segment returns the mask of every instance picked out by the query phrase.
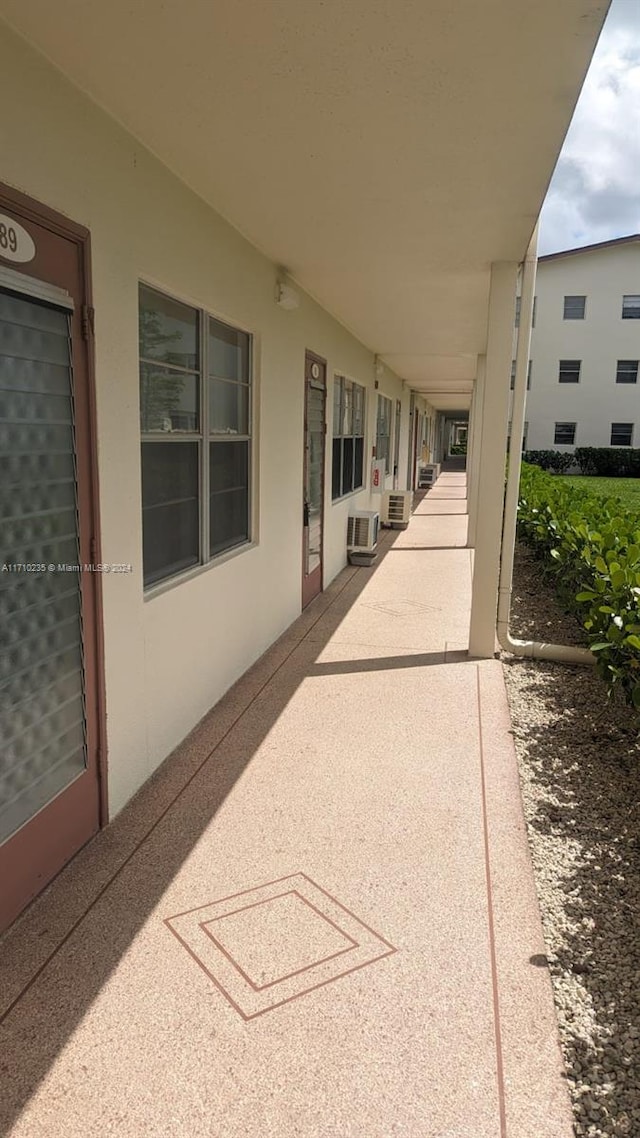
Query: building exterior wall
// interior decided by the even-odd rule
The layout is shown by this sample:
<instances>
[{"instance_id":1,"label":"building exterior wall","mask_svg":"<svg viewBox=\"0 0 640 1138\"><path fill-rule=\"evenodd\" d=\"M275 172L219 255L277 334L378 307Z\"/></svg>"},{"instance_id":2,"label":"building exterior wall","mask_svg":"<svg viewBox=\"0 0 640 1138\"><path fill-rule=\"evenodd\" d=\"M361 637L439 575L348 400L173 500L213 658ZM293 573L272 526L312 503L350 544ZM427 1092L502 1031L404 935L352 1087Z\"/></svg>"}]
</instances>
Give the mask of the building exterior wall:
<instances>
[{"instance_id":1,"label":"building exterior wall","mask_svg":"<svg viewBox=\"0 0 640 1138\"><path fill-rule=\"evenodd\" d=\"M276 267L20 39L5 31L0 37L0 73L11 96L11 115L6 117L1 180L90 229L91 236L102 563L131 563L132 573L103 577L103 601L109 806L112 817L211 706L301 611L301 578L304 364L306 348L327 359L327 417L325 499L324 581L326 585L346 563L346 527L349 510L377 505L368 489L333 504L331 499L332 387L334 373L349 377L366 387L365 486L369 485L376 412L374 355L303 292L298 310L285 312L274 303ZM140 280L252 333L255 351L255 542L147 599L143 593L138 352L138 284ZM403 404L400 486L407 466L409 390L385 367L379 391Z\"/></svg>"},{"instance_id":2,"label":"building exterior wall","mask_svg":"<svg viewBox=\"0 0 640 1138\"><path fill-rule=\"evenodd\" d=\"M640 294L640 239L630 243L606 245L556 258L541 259L538 264L536 291L536 320L531 342L531 385L527 397L525 417L528 423L526 445L528 449L556 449L567 452L574 448L554 443L555 423L576 422L575 446L610 446L612 422L634 423L633 445L640 446L640 380L635 384L616 384L617 360L640 360L640 320L622 320L622 295ZM563 319L564 296L586 295L585 317L582 321ZM558 383L559 360L581 360L580 383Z\"/></svg>"}]
</instances>

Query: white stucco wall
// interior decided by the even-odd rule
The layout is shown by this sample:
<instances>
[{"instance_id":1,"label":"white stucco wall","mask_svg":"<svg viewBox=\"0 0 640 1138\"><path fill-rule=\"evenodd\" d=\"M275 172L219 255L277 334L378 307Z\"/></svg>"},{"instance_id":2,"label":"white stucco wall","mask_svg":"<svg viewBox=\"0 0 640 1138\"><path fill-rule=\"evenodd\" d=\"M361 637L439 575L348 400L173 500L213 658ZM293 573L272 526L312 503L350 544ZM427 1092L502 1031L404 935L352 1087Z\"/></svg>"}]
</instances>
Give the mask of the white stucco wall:
<instances>
[{"instance_id":1,"label":"white stucco wall","mask_svg":"<svg viewBox=\"0 0 640 1138\"><path fill-rule=\"evenodd\" d=\"M274 304L275 267L135 141L18 38L3 30L0 36L0 76L11 97L11 114L3 116L2 181L91 229L102 554L103 562L132 562L134 573L103 579L107 731L110 811L113 816L198 720L300 612L301 584L304 357L307 348L326 358L328 376L325 517L325 585L346 564L346 518L352 507L375 507L368 490L333 505L331 501L332 386L334 373L345 374L367 388L366 483L375 439L374 355L303 293L299 310L286 312ZM148 600L143 597L138 362L137 290L140 278L253 333L255 340L256 429L258 433L257 544ZM407 463L409 393L396 376L385 367L379 390L403 404L400 486Z\"/></svg>"},{"instance_id":2,"label":"white stucco wall","mask_svg":"<svg viewBox=\"0 0 640 1138\"><path fill-rule=\"evenodd\" d=\"M630 422L635 424L633 446L640 446L640 385L616 384L616 364L619 359L640 359L640 321L621 319L623 294L640 294L640 241L629 244L604 247L538 263L536 321L531 344L532 376L525 416L528 423L527 445L529 449L554 449L570 451L574 448L553 443L555 422L577 422L575 446L609 446L612 422ZM564 295L586 295L585 320L563 320ZM578 359L582 361L579 384L560 384L557 379L560 359Z\"/></svg>"}]
</instances>

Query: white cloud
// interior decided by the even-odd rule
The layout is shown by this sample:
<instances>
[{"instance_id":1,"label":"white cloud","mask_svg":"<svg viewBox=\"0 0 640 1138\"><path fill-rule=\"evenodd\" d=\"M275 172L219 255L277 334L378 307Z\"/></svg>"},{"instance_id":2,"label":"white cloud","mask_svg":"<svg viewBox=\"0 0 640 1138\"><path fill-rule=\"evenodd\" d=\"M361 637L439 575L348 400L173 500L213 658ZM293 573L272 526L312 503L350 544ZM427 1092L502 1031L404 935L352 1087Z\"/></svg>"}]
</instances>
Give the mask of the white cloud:
<instances>
[{"instance_id":1,"label":"white cloud","mask_svg":"<svg viewBox=\"0 0 640 1138\"><path fill-rule=\"evenodd\" d=\"M612 4L542 210L539 250L542 254L640 232L640 4L635 0L613 0Z\"/></svg>"}]
</instances>

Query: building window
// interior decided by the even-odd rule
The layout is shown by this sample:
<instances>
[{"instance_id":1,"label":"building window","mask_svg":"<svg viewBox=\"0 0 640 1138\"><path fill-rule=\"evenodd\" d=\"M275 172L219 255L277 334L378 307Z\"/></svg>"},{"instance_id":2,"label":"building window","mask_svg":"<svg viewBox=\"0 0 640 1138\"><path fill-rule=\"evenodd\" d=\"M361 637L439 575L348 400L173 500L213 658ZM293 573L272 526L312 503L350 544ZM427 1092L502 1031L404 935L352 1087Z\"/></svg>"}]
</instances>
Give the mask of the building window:
<instances>
[{"instance_id":1,"label":"building window","mask_svg":"<svg viewBox=\"0 0 640 1138\"><path fill-rule=\"evenodd\" d=\"M580 379L581 360L559 360L559 370L558 379L559 383L578 383Z\"/></svg>"},{"instance_id":2,"label":"building window","mask_svg":"<svg viewBox=\"0 0 640 1138\"><path fill-rule=\"evenodd\" d=\"M633 423L611 423L611 431L610 446L631 446L633 434Z\"/></svg>"},{"instance_id":3,"label":"building window","mask_svg":"<svg viewBox=\"0 0 640 1138\"><path fill-rule=\"evenodd\" d=\"M363 486L364 457L365 388L337 374L334 378L332 480L332 496L334 500L349 494Z\"/></svg>"},{"instance_id":4,"label":"building window","mask_svg":"<svg viewBox=\"0 0 640 1138\"><path fill-rule=\"evenodd\" d=\"M511 390L514 390L515 386L516 360L512 360L511 371L511 379L510 386ZM527 390L529 390L531 386L532 360L530 359L528 363L527 380Z\"/></svg>"},{"instance_id":5,"label":"building window","mask_svg":"<svg viewBox=\"0 0 640 1138\"><path fill-rule=\"evenodd\" d=\"M248 542L250 535L251 405L251 335L233 328L196 309L141 285L139 293L140 401L141 427L144 585L148 587L208 561L223 552Z\"/></svg>"},{"instance_id":6,"label":"building window","mask_svg":"<svg viewBox=\"0 0 640 1138\"><path fill-rule=\"evenodd\" d=\"M516 296L515 321L515 326L519 327L520 323L521 307L521 296ZM532 319L532 328L535 327L536 318L537 296L534 296L533 302Z\"/></svg>"},{"instance_id":7,"label":"building window","mask_svg":"<svg viewBox=\"0 0 640 1138\"><path fill-rule=\"evenodd\" d=\"M575 441L576 427L576 422L555 422L554 444L559 445L574 445Z\"/></svg>"},{"instance_id":8,"label":"building window","mask_svg":"<svg viewBox=\"0 0 640 1138\"><path fill-rule=\"evenodd\" d=\"M378 395L378 402L376 432L376 460L384 460L385 464L385 473L390 474L390 463L391 459L390 452L391 423L392 411L392 400L380 395Z\"/></svg>"},{"instance_id":9,"label":"building window","mask_svg":"<svg viewBox=\"0 0 640 1138\"><path fill-rule=\"evenodd\" d=\"M623 384L637 384L639 362L638 360L617 360L616 383Z\"/></svg>"},{"instance_id":10,"label":"building window","mask_svg":"<svg viewBox=\"0 0 640 1138\"><path fill-rule=\"evenodd\" d=\"M563 320L584 320L585 316L586 295L565 295L564 299Z\"/></svg>"},{"instance_id":11,"label":"building window","mask_svg":"<svg viewBox=\"0 0 640 1138\"><path fill-rule=\"evenodd\" d=\"M640 319L640 295L636 294L637 295L624 295L622 302L622 319Z\"/></svg>"}]
</instances>

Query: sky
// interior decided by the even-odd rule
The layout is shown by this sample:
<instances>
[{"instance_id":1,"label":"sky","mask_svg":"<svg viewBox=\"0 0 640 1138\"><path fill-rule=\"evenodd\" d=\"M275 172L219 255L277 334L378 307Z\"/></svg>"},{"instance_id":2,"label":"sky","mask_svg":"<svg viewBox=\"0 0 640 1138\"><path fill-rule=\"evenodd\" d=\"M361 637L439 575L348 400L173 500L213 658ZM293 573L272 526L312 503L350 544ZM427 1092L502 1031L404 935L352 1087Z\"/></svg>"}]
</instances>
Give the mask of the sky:
<instances>
[{"instance_id":1,"label":"sky","mask_svg":"<svg viewBox=\"0 0 640 1138\"><path fill-rule=\"evenodd\" d=\"M640 0L613 0L542 209L538 251L540 255L640 232Z\"/></svg>"}]
</instances>

